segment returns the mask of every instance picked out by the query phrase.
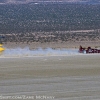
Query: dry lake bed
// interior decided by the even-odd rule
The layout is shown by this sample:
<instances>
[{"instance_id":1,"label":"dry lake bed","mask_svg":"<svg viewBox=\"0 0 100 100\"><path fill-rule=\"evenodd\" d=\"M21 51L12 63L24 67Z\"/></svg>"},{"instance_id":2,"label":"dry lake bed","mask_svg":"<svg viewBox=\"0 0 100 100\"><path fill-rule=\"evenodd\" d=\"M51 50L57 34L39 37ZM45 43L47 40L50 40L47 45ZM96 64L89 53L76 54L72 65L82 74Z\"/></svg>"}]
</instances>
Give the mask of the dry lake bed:
<instances>
[{"instance_id":1,"label":"dry lake bed","mask_svg":"<svg viewBox=\"0 0 100 100\"><path fill-rule=\"evenodd\" d=\"M12 58L8 57L1 57L0 60L0 99L3 100L50 100L100 100L100 55L95 55L97 54L91 55L87 54L89 55L84 54L86 55L78 55L58 56L51 56L31 57L18 57Z\"/></svg>"}]
</instances>

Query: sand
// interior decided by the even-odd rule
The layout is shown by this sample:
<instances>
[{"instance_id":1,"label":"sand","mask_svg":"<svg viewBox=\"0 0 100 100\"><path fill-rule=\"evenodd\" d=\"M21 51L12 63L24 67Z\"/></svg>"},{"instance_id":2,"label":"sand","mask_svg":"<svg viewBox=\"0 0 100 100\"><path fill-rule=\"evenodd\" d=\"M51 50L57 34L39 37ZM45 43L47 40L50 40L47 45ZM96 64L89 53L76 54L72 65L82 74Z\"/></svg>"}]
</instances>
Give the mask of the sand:
<instances>
[{"instance_id":1,"label":"sand","mask_svg":"<svg viewBox=\"0 0 100 100\"><path fill-rule=\"evenodd\" d=\"M100 55L95 54L93 55L88 54L86 55L78 55L58 56L50 56L32 57L28 57L8 58L0 58L0 99L3 100L15 100L15 98L18 100L19 100L18 97L19 96L21 100L27 98L27 100L30 100L29 97L30 95L31 100L77 100L99 100L100 98Z\"/></svg>"},{"instance_id":2,"label":"sand","mask_svg":"<svg viewBox=\"0 0 100 100\"><path fill-rule=\"evenodd\" d=\"M3 46L6 48L17 48L18 47L22 48L29 47L32 51L32 49L36 49L40 47L44 49L49 47L50 48L56 49L59 48L68 48L66 49L71 48L79 48L80 45L83 45L81 46L88 48L86 47L90 46L93 48L97 47L95 48L100 47L100 41L74 41L70 40L72 41L62 42L53 42L47 43L49 42L45 43L36 42L30 43L31 42L27 43L17 42L18 43L12 42L8 42L6 45L4 42Z\"/></svg>"}]
</instances>

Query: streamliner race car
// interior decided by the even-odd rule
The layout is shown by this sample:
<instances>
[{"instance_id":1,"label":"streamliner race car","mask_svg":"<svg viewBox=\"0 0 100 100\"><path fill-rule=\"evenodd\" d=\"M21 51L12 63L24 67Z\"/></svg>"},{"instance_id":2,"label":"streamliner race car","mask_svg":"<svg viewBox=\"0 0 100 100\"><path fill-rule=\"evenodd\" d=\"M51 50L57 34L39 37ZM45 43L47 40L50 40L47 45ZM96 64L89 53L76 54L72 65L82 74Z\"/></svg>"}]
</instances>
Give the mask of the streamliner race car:
<instances>
[{"instance_id":1,"label":"streamliner race car","mask_svg":"<svg viewBox=\"0 0 100 100\"><path fill-rule=\"evenodd\" d=\"M86 48L84 48L81 46L80 45L79 52L80 53L100 53L100 49L94 49L90 47Z\"/></svg>"},{"instance_id":2,"label":"streamliner race car","mask_svg":"<svg viewBox=\"0 0 100 100\"><path fill-rule=\"evenodd\" d=\"M2 46L2 44L0 44L0 52L4 51L5 50Z\"/></svg>"}]
</instances>

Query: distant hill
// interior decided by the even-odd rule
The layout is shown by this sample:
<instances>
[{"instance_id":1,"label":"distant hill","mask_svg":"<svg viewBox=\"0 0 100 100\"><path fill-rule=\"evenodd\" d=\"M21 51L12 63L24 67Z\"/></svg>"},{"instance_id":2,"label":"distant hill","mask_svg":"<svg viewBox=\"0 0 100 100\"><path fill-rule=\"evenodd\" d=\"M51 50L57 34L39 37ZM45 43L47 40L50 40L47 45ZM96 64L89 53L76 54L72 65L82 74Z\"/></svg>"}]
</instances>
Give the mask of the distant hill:
<instances>
[{"instance_id":1,"label":"distant hill","mask_svg":"<svg viewBox=\"0 0 100 100\"><path fill-rule=\"evenodd\" d=\"M75 3L100 3L100 0L0 0L0 4L24 4L34 2L62 2Z\"/></svg>"},{"instance_id":2,"label":"distant hill","mask_svg":"<svg viewBox=\"0 0 100 100\"><path fill-rule=\"evenodd\" d=\"M1 34L8 33L21 33L38 32L42 31L43 32L60 31L78 30L85 30L100 29L100 5L96 5L80 4L71 4L63 3L52 4L48 3L44 4L40 3L31 3L27 4L21 4L15 5L11 4L7 5L0 5L0 32Z\"/></svg>"}]
</instances>

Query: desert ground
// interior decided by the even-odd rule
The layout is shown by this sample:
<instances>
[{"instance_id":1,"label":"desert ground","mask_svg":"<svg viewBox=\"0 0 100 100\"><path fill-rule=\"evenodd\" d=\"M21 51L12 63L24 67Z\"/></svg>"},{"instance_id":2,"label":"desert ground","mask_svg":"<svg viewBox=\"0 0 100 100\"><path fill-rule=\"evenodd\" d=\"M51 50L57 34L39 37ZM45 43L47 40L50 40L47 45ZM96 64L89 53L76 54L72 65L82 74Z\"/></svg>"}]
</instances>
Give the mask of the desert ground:
<instances>
[{"instance_id":1,"label":"desert ground","mask_svg":"<svg viewBox=\"0 0 100 100\"><path fill-rule=\"evenodd\" d=\"M30 43L26 44L28 43L21 43L11 42L13 43L9 42L7 44L3 44L4 47L7 48L11 49L12 48L16 48L18 47L22 48L29 47L31 51L32 50L39 48L46 49L47 48L60 49L58 48L62 49L63 48L68 49L72 48L75 49L75 48L79 49L80 44L81 45L86 48L89 46L91 46L93 48L100 48L100 41L79 41L81 42L77 41L75 42L70 41L66 42L57 42L43 43L38 42Z\"/></svg>"},{"instance_id":2,"label":"desert ground","mask_svg":"<svg viewBox=\"0 0 100 100\"><path fill-rule=\"evenodd\" d=\"M78 55L58 56L44 56L38 57L40 56L34 57L17 57L13 58L9 57L8 58L2 57L0 59L0 99L3 100L16 100L14 99L20 100L27 99L36 100L52 100L99 100L100 98L100 55L94 54L93 55L87 54L83 54L82 55Z\"/></svg>"},{"instance_id":3,"label":"desert ground","mask_svg":"<svg viewBox=\"0 0 100 100\"><path fill-rule=\"evenodd\" d=\"M0 43L1 43L7 48L14 48L19 47L23 48L27 46L31 49L36 49L40 47L44 49L45 48L55 48L53 49L60 48L79 48L80 44L81 45L85 47L92 46L90 47L96 48L100 47L100 29L96 30L85 30L69 31L64 31L48 32L42 32L20 33L14 33L4 34L0 34L0 35L2 38L0 39Z\"/></svg>"}]
</instances>

